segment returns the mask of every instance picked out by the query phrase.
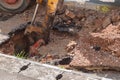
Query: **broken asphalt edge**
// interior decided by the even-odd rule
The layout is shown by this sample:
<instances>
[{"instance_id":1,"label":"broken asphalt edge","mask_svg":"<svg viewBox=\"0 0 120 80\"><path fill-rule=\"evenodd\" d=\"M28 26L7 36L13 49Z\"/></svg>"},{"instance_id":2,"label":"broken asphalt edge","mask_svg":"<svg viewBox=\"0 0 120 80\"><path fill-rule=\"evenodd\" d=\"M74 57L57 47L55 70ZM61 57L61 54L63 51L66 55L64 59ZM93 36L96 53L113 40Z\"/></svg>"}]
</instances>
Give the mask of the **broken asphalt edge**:
<instances>
[{"instance_id":1,"label":"broken asphalt edge","mask_svg":"<svg viewBox=\"0 0 120 80\"><path fill-rule=\"evenodd\" d=\"M66 78L62 80L74 80L72 79L77 80L81 79L84 80L92 80L90 79L95 80L93 79L98 80L102 80L103 77L98 76L94 74L84 73L80 71L81 72L76 71L63 69L58 67L46 64L44 64L28 60L24 59L18 58L14 56L7 55L0 53L0 69L3 70L4 70L10 73L14 73L22 75L28 77L38 80L57 80L54 78L58 75L63 73L63 78ZM30 63L31 63L28 68L27 70L26 68L26 70L19 73L18 73L21 67L29 63ZM112 80L111 78L110 80Z\"/></svg>"}]
</instances>

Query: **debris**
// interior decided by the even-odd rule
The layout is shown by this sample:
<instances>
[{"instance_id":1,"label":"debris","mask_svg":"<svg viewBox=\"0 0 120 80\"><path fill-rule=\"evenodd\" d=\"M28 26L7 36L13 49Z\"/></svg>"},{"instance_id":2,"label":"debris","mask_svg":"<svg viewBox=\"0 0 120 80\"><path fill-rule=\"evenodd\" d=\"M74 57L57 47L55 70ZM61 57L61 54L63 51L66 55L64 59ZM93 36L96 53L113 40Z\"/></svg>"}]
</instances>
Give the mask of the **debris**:
<instances>
[{"instance_id":1,"label":"debris","mask_svg":"<svg viewBox=\"0 0 120 80\"><path fill-rule=\"evenodd\" d=\"M60 74L56 76L56 80L60 80L63 76L64 75Z\"/></svg>"},{"instance_id":2,"label":"debris","mask_svg":"<svg viewBox=\"0 0 120 80\"><path fill-rule=\"evenodd\" d=\"M68 56L66 57L64 57L60 59L55 59L53 58L49 60L49 59L43 58L44 61L43 62L44 64L45 62L44 63L45 60L46 59L46 63L51 65L58 65L56 66L60 65L64 66L68 65L70 65L68 64L72 61L72 57ZM53 55L53 57L54 57L54 56ZM69 66L67 66L67 67L68 67Z\"/></svg>"},{"instance_id":3,"label":"debris","mask_svg":"<svg viewBox=\"0 0 120 80\"><path fill-rule=\"evenodd\" d=\"M59 61L59 65L68 65L72 60L72 58L70 57L66 57L64 58Z\"/></svg>"},{"instance_id":4,"label":"debris","mask_svg":"<svg viewBox=\"0 0 120 80\"><path fill-rule=\"evenodd\" d=\"M43 63L47 63L52 61L54 58L54 56L50 54L45 54L45 57L44 55L42 59L41 57L41 62Z\"/></svg>"},{"instance_id":5,"label":"debris","mask_svg":"<svg viewBox=\"0 0 120 80\"><path fill-rule=\"evenodd\" d=\"M100 51L101 49L101 47L99 46L93 46L92 48L96 50L94 51Z\"/></svg>"},{"instance_id":6,"label":"debris","mask_svg":"<svg viewBox=\"0 0 120 80\"><path fill-rule=\"evenodd\" d=\"M66 10L65 15L68 17L73 18L71 19L75 18L75 14L72 12L68 10Z\"/></svg>"},{"instance_id":7,"label":"debris","mask_svg":"<svg viewBox=\"0 0 120 80\"><path fill-rule=\"evenodd\" d=\"M60 80L63 76L64 72L61 73L56 76L56 80Z\"/></svg>"},{"instance_id":8,"label":"debris","mask_svg":"<svg viewBox=\"0 0 120 80\"><path fill-rule=\"evenodd\" d=\"M66 48L67 52L71 52L76 46L78 44L74 41L70 41Z\"/></svg>"}]
</instances>

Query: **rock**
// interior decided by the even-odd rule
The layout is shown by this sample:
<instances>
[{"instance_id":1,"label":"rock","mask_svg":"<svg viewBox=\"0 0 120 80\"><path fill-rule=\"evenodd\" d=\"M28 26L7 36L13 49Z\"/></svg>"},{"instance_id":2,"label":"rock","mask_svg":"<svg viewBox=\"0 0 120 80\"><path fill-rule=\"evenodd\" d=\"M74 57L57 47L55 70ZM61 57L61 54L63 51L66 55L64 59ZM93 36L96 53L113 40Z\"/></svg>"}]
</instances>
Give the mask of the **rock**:
<instances>
[{"instance_id":1,"label":"rock","mask_svg":"<svg viewBox=\"0 0 120 80\"><path fill-rule=\"evenodd\" d=\"M75 41L71 41L71 43L70 41L66 48L67 52L71 52L75 47L77 44Z\"/></svg>"},{"instance_id":2,"label":"rock","mask_svg":"<svg viewBox=\"0 0 120 80\"><path fill-rule=\"evenodd\" d=\"M72 12L68 10L66 10L65 15L68 17L73 18L71 19L75 18L75 14Z\"/></svg>"}]
</instances>

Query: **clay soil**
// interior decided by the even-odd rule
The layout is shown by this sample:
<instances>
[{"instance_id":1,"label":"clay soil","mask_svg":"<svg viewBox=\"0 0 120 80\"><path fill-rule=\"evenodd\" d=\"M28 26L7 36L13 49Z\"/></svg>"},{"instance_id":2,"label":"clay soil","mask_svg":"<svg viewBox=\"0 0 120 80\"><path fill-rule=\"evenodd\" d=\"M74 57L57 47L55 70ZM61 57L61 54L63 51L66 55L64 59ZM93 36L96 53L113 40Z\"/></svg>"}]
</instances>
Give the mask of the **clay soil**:
<instances>
[{"instance_id":1,"label":"clay soil","mask_svg":"<svg viewBox=\"0 0 120 80\"><path fill-rule=\"evenodd\" d=\"M64 68L73 68L80 69L84 68L89 70L100 69L107 69L120 70L120 23L120 10L119 8L109 11L105 13L103 12L86 9L80 8L71 7L70 9L66 7L63 8L65 8L63 12L56 16L55 19L54 24L51 30L50 36L50 40L48 44L46 45L41 46L38 50L39 50L38 54L35 55L31 57L30 55L28 58L28 59L38 61L44 63L55 65L64 65ZM12 42L8 42L8 43L1 47L1 51L9 54L14 55L13 48L12 44L8 44ZM22 17L23 22L25 22L30 21L32 13L34 8L28 10L21 14L16 14L25 17ZM42 15L40 15L38 14L37 20L39 20L44 13L43 11ZM2 30L4 30L3 33L5 33L5 29ZM7 51L6 49L7 47Z\"/></svg>"}]
</instances>

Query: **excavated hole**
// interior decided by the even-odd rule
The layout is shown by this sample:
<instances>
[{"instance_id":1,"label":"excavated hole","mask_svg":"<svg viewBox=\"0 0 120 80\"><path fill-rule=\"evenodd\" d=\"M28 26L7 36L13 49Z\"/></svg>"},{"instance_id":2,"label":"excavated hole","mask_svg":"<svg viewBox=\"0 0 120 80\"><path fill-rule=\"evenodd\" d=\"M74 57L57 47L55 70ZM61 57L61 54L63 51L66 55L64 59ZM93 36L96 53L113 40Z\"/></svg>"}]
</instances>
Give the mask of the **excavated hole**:
<instances>
[{"instance_id":1,"label":"excavated hole","mask_svg":"<svg viewBox=\"0 0 120 80\"><path fill-rule=\"evenodd\" d=\"M6 54L11 55L13 55L19 58L26 58L31 60L35 60L36 61L45 63L55 65L67 65L71 62L72 58L66 54L62 53L64 54L57 54L49 53L45 54L47 53L42 54L39 52L35 54L34 53L30 53L30 48L32 43L28 43L30 42L27 37L28 36L24 36L24 32L27 26L29 26L30 22L26 23L28 24L23 24L19 26L13 30L9 33L8 33L10 37L9 39L4 42L0 45L0 51L1 51ZM52 32L51 36L53 35L57 36L55 35L58 35L60 39L62 37L66 37L66 36L70 38L71 36L73 39L74 35L74 34L66 32L63 33L59 32L56 30L55 31L51 30L51 34ZM43 46L44 47L48 45L51 45L51 42L55 41L51 39L48 43L49 44L42 45L41 47ZM44 37L46 37L45 35Z\"/></svg>"}]
</instances>

